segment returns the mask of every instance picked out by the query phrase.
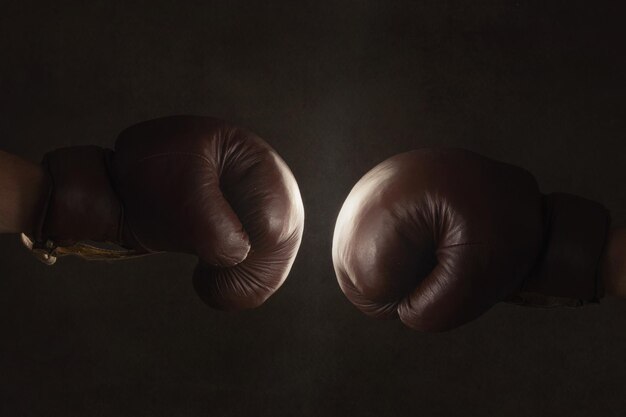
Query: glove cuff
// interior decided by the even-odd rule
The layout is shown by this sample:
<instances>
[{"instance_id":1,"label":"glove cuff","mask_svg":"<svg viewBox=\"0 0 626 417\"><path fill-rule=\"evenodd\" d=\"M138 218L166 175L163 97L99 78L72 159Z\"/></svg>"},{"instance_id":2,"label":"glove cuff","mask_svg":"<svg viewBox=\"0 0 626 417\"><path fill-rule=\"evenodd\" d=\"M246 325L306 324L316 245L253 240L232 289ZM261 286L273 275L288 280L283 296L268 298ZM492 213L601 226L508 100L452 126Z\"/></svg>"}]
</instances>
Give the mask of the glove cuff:
<instances>
[{"instance_id":1,"label":"glove cuff","mask_svg":"<svg viewBox=\"0 0 626 417\"><path fill-rule=\"evenodd\" d=\"M70 246L78 242L87 240L102 242L120 242L121 226L123 222L123 208L112 187L108 173L108 159L113 152L96 146L79 146L54 150L45 155L42 164L50 179L51 189L38 226L34 233L33 240L39 246Z\"/></svg>"},{"instance_id":2,"label":"glove cuff","mask_svg":"<svg viewBox=\"0 0 626 417\"><path fill-rule=\"evenodd\" d=\"M597 301L605 294L599 274L599 266L610 224L610 215L607 209L598 203L578 196L561 193L552 193L543 197L544 215L544 246L533 273L523 284L521 292L513 302L530 305L562 305L575 306ZM543 297L536 297L531 294L546 296L547 303L539 302Z\"/></svg>"}]
</instances>

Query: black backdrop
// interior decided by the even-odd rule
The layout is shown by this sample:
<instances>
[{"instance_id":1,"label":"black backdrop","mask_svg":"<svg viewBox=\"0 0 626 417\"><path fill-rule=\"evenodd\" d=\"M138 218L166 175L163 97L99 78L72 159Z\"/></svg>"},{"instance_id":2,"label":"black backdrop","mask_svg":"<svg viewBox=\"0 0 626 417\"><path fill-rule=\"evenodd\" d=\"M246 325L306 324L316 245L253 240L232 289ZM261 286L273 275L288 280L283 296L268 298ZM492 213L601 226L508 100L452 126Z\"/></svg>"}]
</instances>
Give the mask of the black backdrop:
<instances>
[{"instance_id":1,"label":"black backdrop","mask_svg":"<svg viewBox=\"0 0 626 417\"><path fill-rule=\"evenodd\" d=\"M431 335L412 332L397 322L372 321L350 306L336 283L329 254L335 218L351 186L371 167L392 154L429 144L461 146L532 170L545 191L568 191L604 202L613 214L616 224L626 224L624 113L624 62L622 13L594 2L485 1L460 3L391 1L230 1L221 2L99 1L3 3L0 19L0 146L4 149L37 161L50 148L78 144L112 145L118 131L134 122L163 115L186 113L219 116L250 128L270 142L292 168L302 191L307 217L303 244L287 283L262 308L230 315L205 308L193 291L190 278L195 261L191 256L171 254L106 265L65 258L52 268L36 262L18 243L16 236L0 235L0 414L4 416L383 416L539 415L623 416L626 411L626 302L611 300L580 310L538 310L500 304L480 319L450 333Z\"/></svg>"}]
</instances>

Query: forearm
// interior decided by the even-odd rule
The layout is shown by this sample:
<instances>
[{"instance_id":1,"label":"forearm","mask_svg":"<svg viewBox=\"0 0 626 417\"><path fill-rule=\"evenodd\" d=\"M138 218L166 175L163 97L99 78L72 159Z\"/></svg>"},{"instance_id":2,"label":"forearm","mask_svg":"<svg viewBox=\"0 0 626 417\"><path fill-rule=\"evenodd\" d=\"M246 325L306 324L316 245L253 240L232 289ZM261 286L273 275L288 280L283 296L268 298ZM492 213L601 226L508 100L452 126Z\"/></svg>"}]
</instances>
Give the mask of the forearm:
<instances>
[{"instance_id":1,"label":"forearm","mask_svg":"<svg viewBox=\"0 0 626 417\"><path fill-rule=\"evenodd\" d=\"M35 229L42 207L42 202L45 198L46 192L49 186L47 177L40 165L25 160L19 157L0 150L0 233L17 233L21 232L30 233Z\"/></svg>"},{"instance_id":2,"label":"forearm","mask_svg":"<svg viewBox=\"0 0 626 417\"><path fill-rule=\"evenodd\" d=\"M626 228L618 228L610 230L600 268L601 277L605 290L606 296L612 296L626 298Z\"/></svg>"}]
</instances>

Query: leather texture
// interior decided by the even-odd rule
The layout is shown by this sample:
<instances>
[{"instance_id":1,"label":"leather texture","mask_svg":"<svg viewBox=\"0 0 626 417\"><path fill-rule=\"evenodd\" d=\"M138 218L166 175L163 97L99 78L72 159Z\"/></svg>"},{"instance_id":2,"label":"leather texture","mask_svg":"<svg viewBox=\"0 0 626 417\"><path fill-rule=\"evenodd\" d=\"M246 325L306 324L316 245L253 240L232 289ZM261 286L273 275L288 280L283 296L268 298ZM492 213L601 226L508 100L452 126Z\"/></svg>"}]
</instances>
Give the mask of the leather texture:
<instances>
[{"instance_id":1,"label":"leather texture","mask_svg":"<svg viewBox=\"0 0 626 417\"><path fill-rule=\"evenodd\" d=\"M340 287L350 301L365 314L384 319L399 318L406 325L419 331L446 331L473 320L501 301L540 306L575 305L596 301L602 295L596 272L609 225L609 212L599 204L583 198L566 194L542 195L534 177L522 168L496 161L464 149L426 148L393 156L372 169L358 181L343 204L335 227L332 252L334 266Z\"/></svg>"},{"instance_id":2,"label":"leather texture","mask_svg":"<svg viewBox=\"0 0 626 417\"><path fill-rule=\"evenodd\" d=\"M114 243L137 253L176 252L195 254L200 259L193 276L194 285L201 298L211 306L221 309L239 309L257 307L277 290L287 277L301 242L304 222L304 209L296 180L283 160L266 142L251 132L217 119L195 116L171 116L139 123L121 132L112 150L91 146L70 147L49 152L42 161L51 178L52 190L35 242L53 241L57 246L70 246L81 241Z\"/></svg>"}]
</instances>

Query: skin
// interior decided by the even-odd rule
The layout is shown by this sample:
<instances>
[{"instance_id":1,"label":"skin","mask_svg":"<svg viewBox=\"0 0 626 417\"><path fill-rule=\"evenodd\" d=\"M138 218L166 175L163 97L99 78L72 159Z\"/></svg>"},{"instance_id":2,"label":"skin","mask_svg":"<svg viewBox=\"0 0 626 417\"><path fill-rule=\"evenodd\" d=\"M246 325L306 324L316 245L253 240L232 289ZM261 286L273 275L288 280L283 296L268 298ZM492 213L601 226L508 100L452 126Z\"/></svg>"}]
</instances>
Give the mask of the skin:
<instances>
[{"instance_id":1,"label":"skin","mask_svg":"<svg viewBox=\"0 0 626 417\"><path fill-rule=\"evenodd\" d=\"M601 261L600 271L605 289L605 295L617 297L626 298L626 228L616 228L609 231L609 236L607 242L606 248Z\"/></svg>"},{"instance_id":2,"label":"skin","mask_svg":"<svg viewBox=\"0 0 626 417\"><path fill-rule=\"evenodd\" d=\"M34 230L38 219L42 199L47 189L46 176L41 166L16 156L0 150L0 233L28 233ZM600 273L605 289L605 295L615 297L626 298L626 228L616 228L609 231L606 247L600 263Z\"/></svg>"},{"instance_id":3,"label":"skin","mask_svg":"<svg viewBox=\"0 0 626 417\"><path fill-rule=\"evenodd\" d=\"M40 165L25 160L19 157L0 150L0 233L16 233L33 231L39 215L38 210L47 186L45 173Z\"/></svg>"}]
</instances>

